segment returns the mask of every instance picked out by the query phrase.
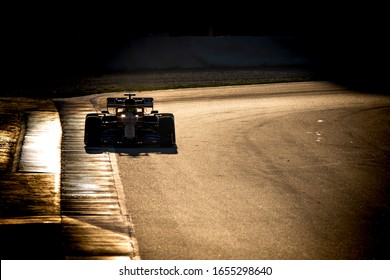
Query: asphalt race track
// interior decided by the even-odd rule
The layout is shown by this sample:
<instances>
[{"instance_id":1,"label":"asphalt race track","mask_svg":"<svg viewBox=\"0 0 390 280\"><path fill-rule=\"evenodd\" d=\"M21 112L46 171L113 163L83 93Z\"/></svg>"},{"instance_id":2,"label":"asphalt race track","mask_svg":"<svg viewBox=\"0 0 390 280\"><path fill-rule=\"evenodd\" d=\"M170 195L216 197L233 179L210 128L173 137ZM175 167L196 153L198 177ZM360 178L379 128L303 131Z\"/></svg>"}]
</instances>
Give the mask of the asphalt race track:
<instances>
[{"instance_id":1,"label":"asphalt race track","mask_svg":"<svg viewBox=\"0 0 390 280\"><path fill-rule=\"evenodd\" d=\"M155 97L155 110L175 113L177 148L145 147L116 149L116 157L129 211L132 217L142 259L390 259L389 157L390 153L390 98L386 96L353 92L334 84L323 82L294 83L170 90L147 92L137 95Z\"/></svg>"}]
</instances>

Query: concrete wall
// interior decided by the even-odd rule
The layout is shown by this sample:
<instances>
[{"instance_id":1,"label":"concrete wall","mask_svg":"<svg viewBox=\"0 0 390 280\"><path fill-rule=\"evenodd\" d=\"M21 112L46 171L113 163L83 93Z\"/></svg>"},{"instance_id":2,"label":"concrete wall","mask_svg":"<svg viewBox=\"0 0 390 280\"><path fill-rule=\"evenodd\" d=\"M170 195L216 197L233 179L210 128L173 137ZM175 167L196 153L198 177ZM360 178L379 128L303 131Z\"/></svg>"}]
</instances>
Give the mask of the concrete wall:
<instances>
[{"instance_id":1,"label":"concrete wall","mask_svg":"<svg viewBox=\"0 0 390 280\"><path fill-rule=\"evenodd\" d=\"M156 69L189 68L226 67L254 67L263 66L292 65L303 64L308 62L306 57L295 52L290 46L294 44L293 39L286 37L142 37L138 38L132 38L125 42L107 64L107 69L116 71L121 70Z\"/></svg>"}]
</instances>

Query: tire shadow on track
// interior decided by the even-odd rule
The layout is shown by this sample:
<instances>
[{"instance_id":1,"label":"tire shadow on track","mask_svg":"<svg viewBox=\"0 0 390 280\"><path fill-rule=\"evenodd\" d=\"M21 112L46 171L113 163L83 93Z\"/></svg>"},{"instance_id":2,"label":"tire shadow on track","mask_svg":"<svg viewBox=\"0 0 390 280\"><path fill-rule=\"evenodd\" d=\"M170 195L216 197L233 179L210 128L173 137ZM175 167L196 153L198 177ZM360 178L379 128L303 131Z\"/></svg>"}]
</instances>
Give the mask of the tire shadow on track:
<instances>
[{"instance_id":1,"label":"tire shadow on track","mask_svg":"<svg viewBox=\"0 0 390 280\"><path fill-rule=\"evenodd\" d=\"M110 153L114 153L118 154L122 156L130 156L135 157L144 156L148 156L151 154L167 154L174 155L178 154L177 146L168 147L154 146L149 146L145 147L145 146L139 147L141 146L133 145L135 146L117 147L110 146L90 147L85 147L86 153L91 154L100 154L108 152Z\"/></svg>"}]
</instances>

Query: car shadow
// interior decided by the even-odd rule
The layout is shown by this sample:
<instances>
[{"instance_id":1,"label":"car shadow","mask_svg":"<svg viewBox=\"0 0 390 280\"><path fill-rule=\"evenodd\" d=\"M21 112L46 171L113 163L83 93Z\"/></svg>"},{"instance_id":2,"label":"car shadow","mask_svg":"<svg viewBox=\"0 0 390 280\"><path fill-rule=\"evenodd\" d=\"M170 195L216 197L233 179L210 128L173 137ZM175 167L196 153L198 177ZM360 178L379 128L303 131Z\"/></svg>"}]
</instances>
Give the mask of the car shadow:
<instances>
[{"instance_id":1,"label":"car shadow","mask_svg":"<svg viewBox=\"0 0 390 280\"><path fill-rule=\"evenodd\" d=\"M125 146L109 146L89 147L85 147L86 153L91 154L101 154L106 152L115 153L124 156L138 157L141 156L148 156L151 154L168 154L173 155L178 154L178 149L176 145L169 147L162 147L158 145L150 145L146 146L142 145L127 145Z\"/></svg>"}]
</instances>

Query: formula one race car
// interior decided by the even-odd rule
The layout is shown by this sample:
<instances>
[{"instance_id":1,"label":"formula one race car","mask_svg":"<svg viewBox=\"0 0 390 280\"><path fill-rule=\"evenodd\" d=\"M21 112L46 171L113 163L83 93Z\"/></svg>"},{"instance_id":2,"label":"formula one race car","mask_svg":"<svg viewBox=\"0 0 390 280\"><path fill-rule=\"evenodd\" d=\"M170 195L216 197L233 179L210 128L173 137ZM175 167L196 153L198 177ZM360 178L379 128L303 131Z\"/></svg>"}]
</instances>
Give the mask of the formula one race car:
<instances>
[{"instance_id":1,"label":"formula one race car","mask_svg":"<svg viewBox=\"0 0 390 280\"><path fill-rule=\"evenodd\" d=\"M85 121L85 125L84 142L86 146L112 145L123 144L158 144L162 146L171 146L175 145L175 132L174 115L170 113L163 113L153 110L154 101L153 98L138 98L133 94L125 93L127 97L107 98L107 110L100 113L95 113L87 114ZM133 121L129 123L129 113Z\"/></svg>"}]
</instances>

